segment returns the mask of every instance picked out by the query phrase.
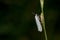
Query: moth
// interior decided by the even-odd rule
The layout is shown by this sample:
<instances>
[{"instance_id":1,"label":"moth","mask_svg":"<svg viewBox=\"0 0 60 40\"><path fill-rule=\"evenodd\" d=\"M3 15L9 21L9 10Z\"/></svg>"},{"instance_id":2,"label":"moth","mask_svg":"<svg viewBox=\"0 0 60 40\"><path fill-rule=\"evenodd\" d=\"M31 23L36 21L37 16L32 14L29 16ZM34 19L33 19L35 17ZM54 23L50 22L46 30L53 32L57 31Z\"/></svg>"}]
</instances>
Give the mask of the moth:
<instances>
[{"instance_id":1,"label":"moth","mask_svg":"<svg viewBox=\"0 0 60 40\"><path fill-rule=\"evenodd\" d=\"M39 16L36 14L35 15L35 19L37 27L39 32L42 32L42 27Z\"/></svg>"}]
</instances>

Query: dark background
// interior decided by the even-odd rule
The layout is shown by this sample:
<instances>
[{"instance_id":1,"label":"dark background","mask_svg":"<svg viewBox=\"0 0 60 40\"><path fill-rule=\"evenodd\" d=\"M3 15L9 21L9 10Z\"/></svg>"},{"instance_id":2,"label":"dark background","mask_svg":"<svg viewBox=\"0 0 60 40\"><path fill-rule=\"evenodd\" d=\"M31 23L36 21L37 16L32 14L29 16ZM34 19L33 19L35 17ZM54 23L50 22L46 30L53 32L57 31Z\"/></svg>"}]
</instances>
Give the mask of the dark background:
<instances>
[{"instance_id":1,"label":"dark background","mask_svg":"<svg viewBox=\"0 0 60 40\"><path fill-rule=\"evenodd\" d=\"M44 37L44 33L43 32L41 33L37 31L37 27L36 26L34 17L33 13L35 12L39 14L41 13L41 10L39 0L0 0L0 40L45 40ZM60 1L58 0L44 0L44 10L45 20L46 28L47 32L48 40L60 40ZM42 37L43 35L43 39Z\"/></svg>"}]
</instances>

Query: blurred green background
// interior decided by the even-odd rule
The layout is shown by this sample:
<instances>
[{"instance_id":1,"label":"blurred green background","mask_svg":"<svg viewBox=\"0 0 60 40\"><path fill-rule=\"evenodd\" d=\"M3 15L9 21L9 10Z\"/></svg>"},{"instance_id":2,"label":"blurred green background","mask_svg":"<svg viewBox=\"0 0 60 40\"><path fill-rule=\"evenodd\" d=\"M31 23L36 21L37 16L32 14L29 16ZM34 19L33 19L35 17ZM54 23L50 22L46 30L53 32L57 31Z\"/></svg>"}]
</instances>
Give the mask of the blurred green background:
<instances>
[{"instance_id":1,"label":"blurred green background","mask_svg":"<svg viewBox=\"0 0 60 40\"><path fill-rule=\"evenodd\" d=\"M34 17L33 12L34 11L39 14L41 13L40 3L39 0L0 0L0 40L45 40L44 36L44 32L41 33L37 31L37 26L36 26ZM60 1L59 0L55 1L57 0L44 0L44 10L45 20L46 28L48 39L49 40L60 40L60 7L59 3Z\"/></svg>"}]
</instances>

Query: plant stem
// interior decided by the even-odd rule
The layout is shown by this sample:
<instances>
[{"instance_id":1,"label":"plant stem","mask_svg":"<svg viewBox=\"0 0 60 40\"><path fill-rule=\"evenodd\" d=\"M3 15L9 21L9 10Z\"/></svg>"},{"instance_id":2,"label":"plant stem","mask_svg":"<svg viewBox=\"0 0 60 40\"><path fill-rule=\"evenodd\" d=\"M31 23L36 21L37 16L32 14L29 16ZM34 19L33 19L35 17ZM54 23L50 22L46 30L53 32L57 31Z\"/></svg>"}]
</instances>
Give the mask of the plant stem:
<instances>
[{"instance_id":1,"label":"plant stem","mask_svg":"<svg viewBox=\"0 0 60 40\"><path fill-rule=\"evenodd\" d=\"M44 0L40 0L41 8L41 20L43 27L44 30L45 40L47 40L47 35L45 25L44 13L43 8L44 4Z\"/></svg>"}]
</instances>

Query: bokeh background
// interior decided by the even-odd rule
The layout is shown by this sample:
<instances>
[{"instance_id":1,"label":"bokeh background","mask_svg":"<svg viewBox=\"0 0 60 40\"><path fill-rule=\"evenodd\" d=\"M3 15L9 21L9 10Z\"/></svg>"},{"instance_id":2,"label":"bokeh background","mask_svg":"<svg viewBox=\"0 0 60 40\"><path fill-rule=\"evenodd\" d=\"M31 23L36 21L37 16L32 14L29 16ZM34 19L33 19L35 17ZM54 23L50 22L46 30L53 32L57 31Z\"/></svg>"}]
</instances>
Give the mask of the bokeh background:
<instances>
[{"instance_id":1,"label":"bokeh background","mask_svg":"<svg viewBox=\"0 0 60 40\"><path fill-rule=\"evenodd\" d=\"M41 32L38 32L34 17L34 13L36 12L38 14L42 13L41 12L40 4L40 0L0 0L0 40L45 40L44 36L44 32L40 33ZM60 1L58 0L44 0L44 12L45 22L46 28L48 39L49 40L60 40Z\"/></svg>"}]
</instances>

